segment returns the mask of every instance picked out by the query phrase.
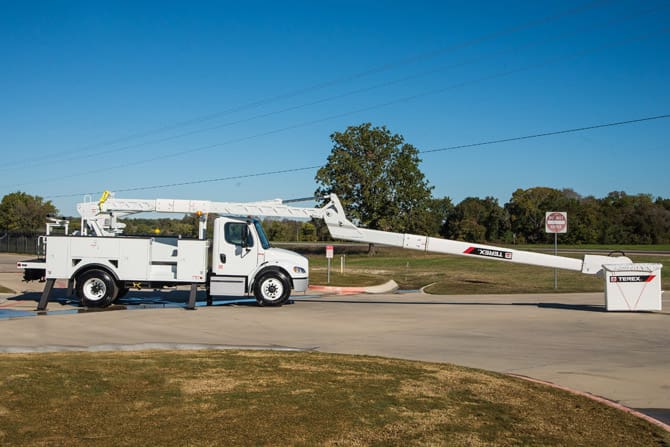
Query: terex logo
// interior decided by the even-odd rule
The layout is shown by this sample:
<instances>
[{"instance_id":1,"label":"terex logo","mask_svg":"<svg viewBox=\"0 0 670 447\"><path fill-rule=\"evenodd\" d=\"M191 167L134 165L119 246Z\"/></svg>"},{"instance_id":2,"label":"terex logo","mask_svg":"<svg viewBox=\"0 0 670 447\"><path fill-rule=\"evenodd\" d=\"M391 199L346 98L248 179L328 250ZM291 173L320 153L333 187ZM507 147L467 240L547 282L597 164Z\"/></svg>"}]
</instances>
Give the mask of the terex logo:
<instances>
[{"instance_id":1,"label":"terex logo","mask_svg":"<svg viewBox=\"0 0 670 447\"><path fill-rule=\"evenodd\" d=\"M611 276L609 281L613 283L615 282L620 283L632 283L651 282L655 277L655 275L628 275L624 276Z\"/></svg>"},{"instance_id":2,"label":"terex logo","mask_svg":"<svg viewBox=\"0 0 670 447\"><path fill-rule=\"evenodd\" d=\"M468 247L464 252L464 254L470 254L479 256L495 258L500 259L512 259L512 252L509 252L501 250L493 249L478 247Z\"/></svg>"}]
</instances>

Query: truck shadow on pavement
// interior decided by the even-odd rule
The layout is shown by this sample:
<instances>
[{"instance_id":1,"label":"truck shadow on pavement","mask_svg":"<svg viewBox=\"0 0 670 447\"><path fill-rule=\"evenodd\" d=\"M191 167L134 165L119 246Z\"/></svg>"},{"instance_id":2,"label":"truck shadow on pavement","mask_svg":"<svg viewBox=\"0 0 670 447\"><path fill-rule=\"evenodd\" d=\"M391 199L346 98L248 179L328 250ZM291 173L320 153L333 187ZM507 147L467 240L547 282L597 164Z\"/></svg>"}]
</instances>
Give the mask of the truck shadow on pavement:
<instances>
[{"instance_id":1,"label":"truck shadow on pavement","mask_svg":"<svg viewBox=\"0 0 670 447\"><path fill-rule=\"evenodd\" d=\"M297 299L296 301L304 302L348 304L368 304L403 305L426 305L449 306L518 306L565 310L570 310L590 312L607 312L604 305L562 303L556 302L507 302L485 301L450 301L428 300L424 301L410 300L386 300L364 299L354 299L356 298L344 299L339 298L333 299L306 299Z\"/></svg>"},{"instance_id":2,"label":"truck shadow on pavement","mask_svg":"<svg viewBox=\"0 0 670 447\"><path fill-rule=\"evenodd\" d=\"M67 297L67 290L55 288L48 302L47 310L41 311L36 310L41 297L41 292L26 292L12 297L6 298L0 306L0 318L5 317L57 314L97 312L158 308L187 308L189 299L189 290L153 291L149 290L131 291L125 296L117 299L113 305L105 308L82 306L76 296ZM225 299L213 299L210 306L227 306L234 305L257 306L256 298L244 297L232 297ZM195 307L204 307L208 305L205 290L198 291Z\"/></svg>"}]
</instances>

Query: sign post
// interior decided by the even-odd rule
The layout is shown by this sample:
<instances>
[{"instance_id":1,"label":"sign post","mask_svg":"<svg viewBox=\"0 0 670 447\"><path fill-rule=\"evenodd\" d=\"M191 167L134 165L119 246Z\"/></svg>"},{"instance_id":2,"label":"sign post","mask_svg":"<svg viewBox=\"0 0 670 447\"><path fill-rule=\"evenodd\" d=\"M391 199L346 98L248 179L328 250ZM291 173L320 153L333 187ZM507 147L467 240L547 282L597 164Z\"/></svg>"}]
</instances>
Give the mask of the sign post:
<instances>
[{"instance_id":1,"label":"sign post","mask_svg":"<svg viewBox=\"0 0 670 447\"><path fill-rule=\"evenodd\" d=\"M567 212L546 212L545 217L545 233L554 233L554 255L557 256L557 235L560 233L567 233ZM557 289L557 269L554 269L554 289Z\"/></svg>"},{"instance_id":2,"label":"sign post","mask_svg":"<svg viewBox=\"0 0 670 447\"><path fill-rule=\"evenodd\" d=\"M327 268L327 283L330 284L331 265L331 261L333 257L334 253L334 247L331 245L327 245L326 248Z\"/></svg>"}]
</instances>

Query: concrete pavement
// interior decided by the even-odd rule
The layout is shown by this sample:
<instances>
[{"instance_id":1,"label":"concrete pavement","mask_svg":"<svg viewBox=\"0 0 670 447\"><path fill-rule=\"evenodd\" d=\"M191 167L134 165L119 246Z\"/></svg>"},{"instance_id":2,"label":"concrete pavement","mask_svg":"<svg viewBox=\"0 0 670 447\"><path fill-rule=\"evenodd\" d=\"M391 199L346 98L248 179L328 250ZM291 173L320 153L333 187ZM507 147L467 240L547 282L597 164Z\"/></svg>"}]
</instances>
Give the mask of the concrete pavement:
<instances>
[{"instance_id":1,"label":"concrete pavement","mask_svg":"<svg viewBox=\"0 0 670 447\"><path fill-rule=\"evenodd\" d=\"M507 373L525 375L605 397L670 422L670 312L670 301L666 295L663 306L666 311L657 313L605 313L603 294L488 295L442 296L407 293L395 294L340 296L330 295L296 297L296 303L279 308L261 308L251 305L201 307L194 311L177 308L107 311L60 315L55 311L77 308L52 302L48 305L51 315L0 320L0 351L43 349L48 346L61 346L82 349L111 344L126 345L192 343L211 345L270 347L280 346L340 353L363 354L450 363ZM5 296L0 306L15 309L34 309L39 292ZM186 303L186 291L174 291L165 295L169 300ZM131 298L146 302L154 292L131 292ZM54 291L53 298L63 297L63 289Z\"/></svg>"}]
</instances>

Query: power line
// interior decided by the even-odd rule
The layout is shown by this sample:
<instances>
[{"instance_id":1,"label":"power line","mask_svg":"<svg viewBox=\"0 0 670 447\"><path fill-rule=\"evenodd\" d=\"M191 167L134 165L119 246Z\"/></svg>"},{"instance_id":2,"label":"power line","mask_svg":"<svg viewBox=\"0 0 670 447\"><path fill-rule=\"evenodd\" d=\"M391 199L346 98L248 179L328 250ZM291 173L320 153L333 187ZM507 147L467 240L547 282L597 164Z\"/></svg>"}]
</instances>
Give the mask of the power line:
<instances>
[{"instance_id":1,"label":"power line","mask_svg":"<svg viewBox=\"0 0 670 447\"><path fill-rule=\"evenodd\" d=\"M157 185L119 189L114 189L114 192L125 192L166 188L171 187L183 186L224 181L245 179L249 178L273 175L292 173L316 169L322 167L322 165L316 165L307 167L293 168L289 169L248 174L224 177L209 179L205 179ZM94 191L92 192L56 195L44 197L49 199L54 198L74 197L86 195L102 194L105 191Z\"/></svg>"},{"instance_id":2,"label":"power line","mask_svg":"<svg viewBox=\"0 0 670 447\"><path fill-rule=\"evenodd\" d=\"M581 127L560 130L495 140L459 145L450 146L441 148L419 151L420 154L424 154L471 148L504 143L573 133L645 122L670 118L670 114L665 114L640 118ZM315 165L311 166L263 172L249 174L181 182L176 182L168 184L145 186L120 189L116 189L115 192L125 192L156 189L217 182L291 173L319 169L324 165ZM86 194L100 194L104 191L46 196L47 199L83 196Z\"/></svg>"},{"instance_id":3,"label":"power line","mask_svg":"<svg viewBox=\"0 0 670 447\"><path fill-rule=\"evenodd\" d=\"M529 48L538 47L558 39L554 38L541 41L533 41L519 47L494 52L485 56L480 56L458 63L429 70L339 94L292 106L235 120L160 138L87 154L78 153L68 157L60 156L57 160L43 159L26 161L21 167L48 165L67 163L74 160L80 160L113 153L116 154L138 148L165 142L221 128L228 127L301 109L307 107L322 104L412 80L442 71L474 64L495 57L517 51L523 48ZM603 27L615 25L625 21L629 21L633 18L654 12L662 8L658 6L625 17L610 21L600 26ZM561 39L580 32L576 31L571 33L564 33L560 35ZM16 169L6 165L2 170Z\"/></svg>"},{"instance_id":4,"label":"power line","mask_svg":"<svg viewBox=\"0 0 670 447\"><path fill-rule=\"evenodd\" d=\"M577 132L617 126L655 120L661 119L670 118L670 114L661 115L636 119L616 122L576 128L537 134L523 136L497 140L492 140L483 142L461 145L447 147L421 151L422 154L470 148L481 146L538 138L550 136Z\"/></svg>"},{"instance_id":5,"label":"power line","mask_svg":"<svg viewBox=\"0 0 670 447\"><path fill-rule=\"evenodd\" d=\"M342 83L355 80L402 66L434 58L446 53L470 47L565 17L570 16L611 2L614 0L592 0L582 5L516 25L469 40L465 42L451 45L427 52L401 59L357 73L316 84L289 92L251 102L219 112L214 113L164 126L151 130L140 132L101 143L88 145L70 152L71 156L64 159L63 155L69 152L63 152L50 156L43 156L40 161L41 164L51 161L59 162L82 158L82 152L98 148L111 146L175 129L212 120L224 116L255 108L281 100L298 96L309 92L323 89ZM10 169L18 167L35 166L29 162L5 163L3 168ZM166 141L198 133L198 131L192 131L176 136L159 139L148 144ZM141 143L123 147L120 150L146 145ZM113 149L96 153L98 155L114 152L120 149ZM248 120L242 120L231 123L237 124ZM261 115L261 117L273 114L273 113ZM83 157L97 156L90 154ZM278 113L294 108L289 108Z\"/></svg>"},{"instance_id":6,"label":"power line","mask_svg":"<svg viewBox=\"0 0 670 447\"><path fill-rule=\"evenodd\" d=\"M485 76L472 80L465 81L436 89L432 89L419 93L399 98L365 107L275 129L222 142L214 143L193 148L136 161L119 164L98 169L88 170L79 174L69 174L70 178L83 176L101 172L107 172L111 170L140 165L182 156L227 145L272 135L348 116L414 100L424 97L441 93L468 85L491 80L550 65L565 60L579 57L632 41L647 39L661 33L667 33L670 28L664 28L650 33L607 43L602 45L579 51L570 54L551 58L514 69ZM41 179L40 181L24 183L20 185L39 184L52 181L61 180L61 176L49 179Z\"/></svg>"}]
</instances>

